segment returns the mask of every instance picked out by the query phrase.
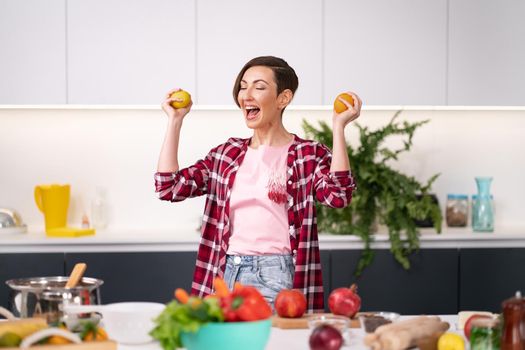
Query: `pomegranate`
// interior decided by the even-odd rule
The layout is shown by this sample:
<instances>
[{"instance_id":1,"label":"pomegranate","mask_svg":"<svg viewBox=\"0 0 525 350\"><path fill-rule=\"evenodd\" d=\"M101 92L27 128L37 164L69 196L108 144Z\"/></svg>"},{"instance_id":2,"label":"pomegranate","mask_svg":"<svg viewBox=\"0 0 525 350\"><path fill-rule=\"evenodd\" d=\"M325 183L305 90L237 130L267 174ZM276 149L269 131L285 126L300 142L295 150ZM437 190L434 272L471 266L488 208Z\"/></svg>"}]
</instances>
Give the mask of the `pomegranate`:
<instances>
[{"instance_id":1,"label":"pomegranate","mask_svg":"<svg viewBox=\"0 0 525 350\"><path fill-rule=\"evenodd\" d=\"M297 318L301 317L305 313L307 304L306 297L300 291L296 290L282 289L278 294L275 300L274 305L276 311L279 316L289 318Z\"/></svg>"},{"instance_id":2,"label":"pomegranate","mask_svg":"<svg viewBox=\"0 0 525 350\"><path fill-rule=\"evenodd\" d=\"M361 305L361 299L357 293L357 285L353 284L350 288L338 288L332 291L329 296L328 301L329 309L333 314L346 316L351 318L355 316L360 309Z\"/></svg>"},{"instance_id":3,"label":"pomegranate","mask_svg":"<svg viewBox=\"0 0 525 350\"><path fill-rule=\"evenodd\" d=\"M334 327L327 324L323 324L316 327L312 332L309 339L309 345L311 350L339 350L343 343L343 338L340 332Z\"/></svg>"}]
</instances>

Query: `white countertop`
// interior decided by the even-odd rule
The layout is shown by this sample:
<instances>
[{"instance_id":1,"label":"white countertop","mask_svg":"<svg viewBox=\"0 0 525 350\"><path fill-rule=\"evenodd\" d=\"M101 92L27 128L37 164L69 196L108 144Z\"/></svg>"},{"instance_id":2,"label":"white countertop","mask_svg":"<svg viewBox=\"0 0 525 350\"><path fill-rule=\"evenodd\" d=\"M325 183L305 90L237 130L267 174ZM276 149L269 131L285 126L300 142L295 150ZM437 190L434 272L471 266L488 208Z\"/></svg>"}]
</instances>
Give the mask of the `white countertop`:
<instances>
[{"instance_id":1,"label":"white countertop","mask_svg":"<svg viewBox=\"0 0 525 350\"><path fill-rule=\"evenodd\" d=\"M308 342L310 334L310 329L288 329L286 330L272 327L269 340L265 350L280 350L284 349L289 350L304 350L309 348ZM351 328L349 334L349 341L346 342L342 349L365 350L369 349L363 344L364 332L360 329ZM163 350L158 343L151 343L138 346L119 345L118 350ZM449 331L458 333L462 335L462 331L457 331L457 315L440 315L441 319L444 321L449 322L450 326ZM407 319L415 316L402 316L401 319Z\"/></svg>"},{"instance_id":2,"label":"white countertop","mask_svg":"<svg viewBox=\"0 0 525 350\"><path fill-rule=\"evenodd\" d=\"M131 229L110 229L97 231L96 235L73 238L47 237L42 229L30 229L25 233L0 233L0 253L60 252L136 252L159 251L196 251L199 243L199 234L194 228L160 229L135 228ZM518 227L498 228L492 233L473 232L471 228L444 228L442 233L438 234L432 229L420 229L420 248L490 248L525 247L525 227ZM351 235L337 235L319 234L320 249L363 249L363 244L359 237ZM378 249L390 249L387 233L378 233L371 247Z\"/></svg>"}]
</instances>

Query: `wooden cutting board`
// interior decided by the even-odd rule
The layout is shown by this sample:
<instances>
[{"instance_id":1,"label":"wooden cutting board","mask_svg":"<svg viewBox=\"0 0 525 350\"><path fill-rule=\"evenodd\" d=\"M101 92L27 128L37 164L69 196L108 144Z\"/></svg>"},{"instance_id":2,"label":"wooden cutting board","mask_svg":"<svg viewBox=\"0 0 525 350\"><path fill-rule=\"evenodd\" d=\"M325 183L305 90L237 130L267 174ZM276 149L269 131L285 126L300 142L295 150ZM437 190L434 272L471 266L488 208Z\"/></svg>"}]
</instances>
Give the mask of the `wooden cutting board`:
<instances>
[{"instance_id":1,"label":"wooden cutting board","mask_svg":"<svg viewBox=\"0 0 525 350\"><path fill-rule=\"evenodd\" d=\"M308 319L313 316L320 315L333 315L330 313L323 313L319 314L306 314L299 318L284 318L276 315L272 317L272 326L283 329L305 329L309 328L308 325ZM360 328L360 323L359 319L355 318L350 320L350 328Z\"/></svg>"}]
</instances>

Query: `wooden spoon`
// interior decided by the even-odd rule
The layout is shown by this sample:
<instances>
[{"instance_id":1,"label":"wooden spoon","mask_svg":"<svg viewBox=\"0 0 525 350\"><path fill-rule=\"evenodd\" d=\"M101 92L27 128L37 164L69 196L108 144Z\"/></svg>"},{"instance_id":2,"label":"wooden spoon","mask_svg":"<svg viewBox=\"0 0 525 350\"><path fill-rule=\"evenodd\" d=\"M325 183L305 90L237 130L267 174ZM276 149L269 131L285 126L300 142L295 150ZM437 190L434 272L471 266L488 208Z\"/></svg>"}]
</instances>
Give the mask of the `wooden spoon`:
<instances>
[{"instance_id":1,"label":"wooden spoon","mask_svg":"<svg viewBox=\"0 0 525 350\"><path fill-rule=\"evenodd\" d=\"M87 267L85 263L76 263L74 267L65 286L65 288L72 288L76 287L78 283L81 279Z\"/></svg>"}]
</instances>

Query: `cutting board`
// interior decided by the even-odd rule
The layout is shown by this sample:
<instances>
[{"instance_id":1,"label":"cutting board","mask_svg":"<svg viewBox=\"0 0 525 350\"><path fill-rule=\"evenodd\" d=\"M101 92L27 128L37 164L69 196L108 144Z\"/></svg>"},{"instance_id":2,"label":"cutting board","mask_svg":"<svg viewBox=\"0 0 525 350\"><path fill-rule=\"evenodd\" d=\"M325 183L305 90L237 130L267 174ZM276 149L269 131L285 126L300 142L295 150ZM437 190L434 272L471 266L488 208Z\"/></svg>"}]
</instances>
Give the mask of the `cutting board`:
<instances>
[{"instance_id":1,"label":"cutting board","mask_svg":"<svg viewBox=\"0 0 525 350\"><path fill-rule=\"evenodd\" d=\"M98 342L86 342L78 344L51 345L36 345L28 348L28 349L41 350L117 350L117 343L113 341L100 341ZM7 350L20 350L20 347L14 348L1 348Z\"/></svg>"},{"instance_id":2,"label":"cutting board","mask_svg":"<svg viewBox=\"0 0 525 350\"><path fill-rule=\"evenodd\" d=\"M320 314L308 314L304 315L300 318L284 318L276 315L272 317L272 326L283 329L308 329L308 319L313 316L320 315L333 315L329 313ZM350 319L350 328L360 328L360 323L359 319Z\"/></svg>"}]
</instances>

